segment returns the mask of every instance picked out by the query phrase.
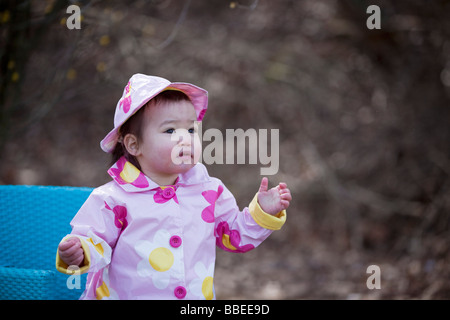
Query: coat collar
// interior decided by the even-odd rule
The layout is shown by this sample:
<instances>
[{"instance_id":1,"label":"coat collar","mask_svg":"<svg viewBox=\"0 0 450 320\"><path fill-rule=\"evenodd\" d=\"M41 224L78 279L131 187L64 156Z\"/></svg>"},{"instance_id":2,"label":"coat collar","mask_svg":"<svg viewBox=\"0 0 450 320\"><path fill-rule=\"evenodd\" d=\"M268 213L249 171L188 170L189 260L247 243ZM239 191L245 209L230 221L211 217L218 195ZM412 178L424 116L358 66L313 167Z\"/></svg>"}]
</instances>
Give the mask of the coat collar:
<instances>
[{"instance_id":1,"label":"coat collar","mask_svg":"<svg viewBox=\"0 0 450 320\"><path fill-rule=\"evenodd\" d=\"M158 184L153 181L122 156L107 172L112 178L124 191L131 192L142 192L154 189L161 188ZM187 172L179 175L174 187L191 185L203 183L211 181L205 166L198 162L194 167Z\"/></svg>"}]
</instances>

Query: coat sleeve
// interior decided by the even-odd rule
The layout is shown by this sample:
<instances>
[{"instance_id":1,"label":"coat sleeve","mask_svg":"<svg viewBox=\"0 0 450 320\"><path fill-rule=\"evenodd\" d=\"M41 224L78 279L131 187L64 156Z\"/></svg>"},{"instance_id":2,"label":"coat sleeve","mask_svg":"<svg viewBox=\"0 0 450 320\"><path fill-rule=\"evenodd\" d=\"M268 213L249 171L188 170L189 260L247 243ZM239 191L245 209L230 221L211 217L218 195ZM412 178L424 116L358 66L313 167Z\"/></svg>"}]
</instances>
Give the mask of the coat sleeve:
<instances>
[{"instance_id":1,"label":"coat sleeve","mask_svg":"<svg viewBox=\"0 0 450 320\"><path fill-rule=\"evenodd\" d=\"M215 228L216 244L224 250L232 252L246 252L256 247L270 235L274 230L278 230L282 227L286 220L286 211L284 210L273 216L263 211L257 201L257 193L248 207L245 208L241 211L237 205L235 198L227 188L220 182L217 191L217 199L215 203Z\"/></svg>"},{"instance_id":2,"label":"coat sleeve","mask_svg":"<svg viewBox=\"0 0 450 320\"><path fill-rule=\"evenodd\" d=\"M63 238L61 242L66 240L71 237L77 237L80 239L85 258L83 263L77 271L81 273L98 271L108 265L111 260L111 255L121 231L126 225L126 207L115 205L113 200L99 189L95 189L80 209L71 222L72 232ZM56 269L60 272L68 274L73 274L74 268L67 265L61 260L57 250L56 261Z\"/></svg>"}]
</instances>

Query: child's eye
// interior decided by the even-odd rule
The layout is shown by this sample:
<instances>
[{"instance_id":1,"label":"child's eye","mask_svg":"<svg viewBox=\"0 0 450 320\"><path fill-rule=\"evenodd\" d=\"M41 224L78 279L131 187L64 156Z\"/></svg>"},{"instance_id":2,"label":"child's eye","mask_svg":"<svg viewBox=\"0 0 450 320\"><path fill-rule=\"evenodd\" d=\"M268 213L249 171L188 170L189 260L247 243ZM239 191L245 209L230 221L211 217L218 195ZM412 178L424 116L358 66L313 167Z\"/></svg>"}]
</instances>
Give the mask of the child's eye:
<instances>
[{"instance_id":1,"label":"child's eye","mask_svg":"<svg viewBox=\"0 0 450 320\"><path fill-rule=\"evenodd\" d=\"M172 128L165 131L165 133L167 133L171 134L175 132L175 129Z\"/></svg>"}]
</instances>

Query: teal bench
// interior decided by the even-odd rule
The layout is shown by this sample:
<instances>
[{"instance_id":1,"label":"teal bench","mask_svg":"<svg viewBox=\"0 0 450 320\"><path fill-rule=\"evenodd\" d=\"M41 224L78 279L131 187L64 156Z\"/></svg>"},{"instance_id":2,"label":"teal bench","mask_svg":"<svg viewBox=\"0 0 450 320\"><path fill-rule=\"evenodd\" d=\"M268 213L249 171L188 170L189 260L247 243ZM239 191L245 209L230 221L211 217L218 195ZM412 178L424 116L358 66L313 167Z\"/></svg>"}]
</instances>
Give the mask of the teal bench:
<instances>
[{"instance_id":1,"label":"teal bench","mask_svg":"<svg viewBox=\"0 0 450 320\"><path fill-rule=\"evenodd\" d=\"M79 209L91 193L94 188L46 186L0 185L0 300L69 300L78 299L84 290L87 275L81 275L80 288L69 289L66 282L76 284L73 278L58 272L55 267L55 260L57 247L61 239L71 231L70 222Z\"/></svg>"}]
</instances>

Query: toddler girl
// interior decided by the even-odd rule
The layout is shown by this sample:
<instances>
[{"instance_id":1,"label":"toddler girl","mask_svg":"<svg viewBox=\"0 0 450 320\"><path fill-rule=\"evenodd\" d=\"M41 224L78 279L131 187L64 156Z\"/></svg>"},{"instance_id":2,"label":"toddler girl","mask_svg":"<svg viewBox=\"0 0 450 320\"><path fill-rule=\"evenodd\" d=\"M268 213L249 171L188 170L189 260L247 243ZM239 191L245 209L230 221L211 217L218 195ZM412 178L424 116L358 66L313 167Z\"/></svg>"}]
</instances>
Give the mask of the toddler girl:
<instances>
[{"instance_id":1,"label":"toddler girl","mask_svg":"<svg viewBox=\"0 0 450 320\"><path fill-rule=\"evenodd\" d=\"M215 299L213 280L215 257L215 245L229 252L246 252L256 247L275 230L279 230L286 220L286 210L291 200L291 194L284 182L268 191L268 179L263 178L258 192L248 207L240 211L233 196L220 180L209 176L206 167L198 161L201 150L195 123L202 120L207 108L207 91L188 83L174 83L159 77L136 74L131 77L116 108L113 130L102 140L101 147L105 152L112 153L114 163L108 171L112 181L94 190L71 222L72 232L61 240L57 250L56 267L58 271L71 275L75 265L81 273L88 272L86 288L80 299Z\"/></svg>"}]
</instances>

